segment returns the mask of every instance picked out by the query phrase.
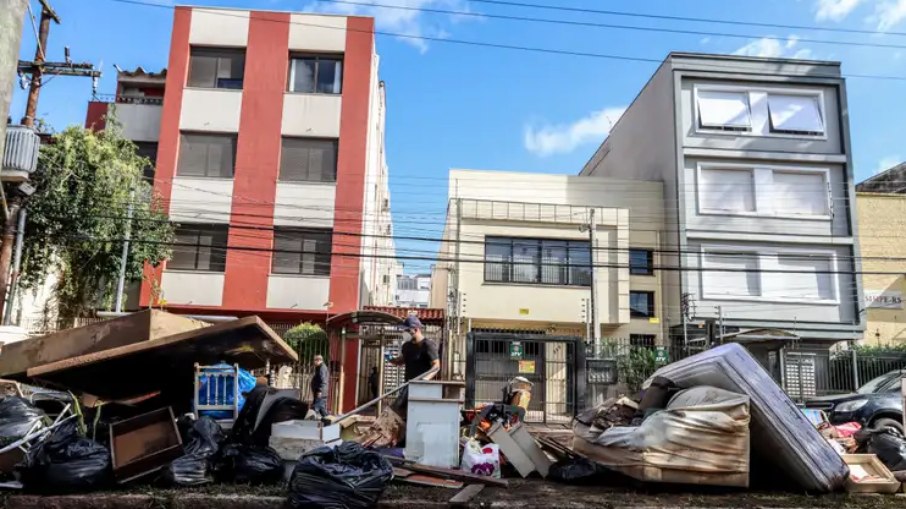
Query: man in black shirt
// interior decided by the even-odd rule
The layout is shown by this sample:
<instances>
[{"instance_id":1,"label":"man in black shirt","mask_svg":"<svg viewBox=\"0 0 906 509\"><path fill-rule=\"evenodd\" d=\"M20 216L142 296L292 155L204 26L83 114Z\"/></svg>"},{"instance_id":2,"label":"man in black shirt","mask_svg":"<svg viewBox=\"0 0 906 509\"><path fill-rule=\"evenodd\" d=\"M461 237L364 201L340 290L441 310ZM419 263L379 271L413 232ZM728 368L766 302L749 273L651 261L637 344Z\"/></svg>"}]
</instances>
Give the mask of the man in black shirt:
<instances>
[{"instance_id":1,"label":"man in black shirt","mask_svg":"<svg viewBox=\"0 0 906 509\"><path fill-rule=\"evenodd\" d=\"M327 406L327 399L329 376L328 367L324 364L322 355L316 355L314 358L314 365L315 369L311 379L310 386L313 400L311 409L321 418L329 416Z\"/></svg>"},{"instance_id":2,"label":"man in black shirt","mask_svg":"<svg viewBox=\"0 0 906 509\"><path fill-rule=\"evenodd\" d=\"M405 331L411 335L411 339L401 346L400 356L390 361L392 364L404 366L406 381L413 379L433 369L440 367L438 348L434 341L424 337L422 324L416 316L408 316L403 325ZM437 374L435 373L426 378L431 380Z\"/></svg>"}]
</instances>

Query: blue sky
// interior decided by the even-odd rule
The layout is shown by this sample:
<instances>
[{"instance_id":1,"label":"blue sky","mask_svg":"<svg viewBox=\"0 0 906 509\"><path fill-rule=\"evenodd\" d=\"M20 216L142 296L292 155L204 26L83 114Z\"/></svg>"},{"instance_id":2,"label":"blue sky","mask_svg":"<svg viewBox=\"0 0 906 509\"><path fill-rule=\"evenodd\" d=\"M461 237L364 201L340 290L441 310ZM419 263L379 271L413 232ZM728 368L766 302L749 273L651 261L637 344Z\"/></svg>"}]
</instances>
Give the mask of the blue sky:
<instances>
[{"instance_id":1,"label":"blue sky","mask_svg":"<svg viewBox=\"0 0 906 509\"><path fill-rule=\"evenodd\" d=\"M378 35L382 79L386 82L388 97L387 149L396 235L439 236L446 206L446 181L448 168L500 169L575 174L654 71L658 64L509 50ZM906 76L906 0L650 0L524 0L535 3L651 14L880 31L874 35L846 34L799 29L765 28L563 12L461 0L351 0L424 8L748 35L750 39L610 29L450 15L307 0L199 0L196 4L295 11L313 10L375 15L379 31L419 36L661 59L670 51L693 51L840 60L846 75ZM54 0L54 4L64 23L52 28L49 58L62 59L63 46L71 46L74 60L104 62L100 93L113 93L115 85L114 63L126 70L140 65L151 71L165 67L172 16L170 0L148 0L162 7L141 6L108 0ZM849 79L848 88L856 181L905 159L906 80ZM83 122L91 90L89 79L55 78L43 90L38 113L56 129ZM402 254L420 255L436 251L436 244L407 241L398 243ZM804 42L803 38L904 46L900 48L861 47ZM34 35L27 25L21 57L30 59L34 53ZM24 108L25 92L18 91L11 113L18 120ZM430 262L406 262L407 271L424 270Z\"/></svg>"}]
</instances>

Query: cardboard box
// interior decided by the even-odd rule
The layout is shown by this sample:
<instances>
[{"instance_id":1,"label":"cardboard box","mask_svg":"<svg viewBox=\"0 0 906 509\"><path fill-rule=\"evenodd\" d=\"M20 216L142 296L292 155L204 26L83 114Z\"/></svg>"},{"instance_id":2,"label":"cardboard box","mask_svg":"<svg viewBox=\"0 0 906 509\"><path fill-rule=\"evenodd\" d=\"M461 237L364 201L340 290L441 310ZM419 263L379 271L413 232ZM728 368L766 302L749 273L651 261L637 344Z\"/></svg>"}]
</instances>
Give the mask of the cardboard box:
<instances>
[{"instance_id":1,"label":"cardboard box","mask_svg":"<svg viewBox=\"0 0 906 509\"><path fill-rule=\"evenodd\" d=\"M111 457L114 477L118 483L124 483L157 471L184 454L180 437L171 408L167 407L110 424L109 428Z\"/></svg>"},{"instance_id":2,"label":"cardboard box","mask_svg":"<svg viewBox=\"0 0 906 509\"><path fill-rule=\"evenodd\" d=\"M899 490L900 484L886 466L873 454L849 454L843 455L843 459L850 469L850 474L846 483L846 490L851 493L894 493ZM858 481L858 478L869 476L877 480Z\"/></svg>"}]
</instances>

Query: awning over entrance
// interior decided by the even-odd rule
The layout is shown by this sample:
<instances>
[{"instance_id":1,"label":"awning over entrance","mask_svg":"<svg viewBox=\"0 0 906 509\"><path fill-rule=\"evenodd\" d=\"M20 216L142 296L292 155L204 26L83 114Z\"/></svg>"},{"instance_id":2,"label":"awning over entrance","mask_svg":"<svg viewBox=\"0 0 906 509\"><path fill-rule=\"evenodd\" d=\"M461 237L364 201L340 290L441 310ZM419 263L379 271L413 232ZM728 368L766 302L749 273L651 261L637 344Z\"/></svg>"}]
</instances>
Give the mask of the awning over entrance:
<instances>
[{"instance_id":1,"label":"awning over entrance","mask_svg":"<svg viewBox=\"0 0 906 509\"><path fill-rule=\"evenodd\" d=\"M772 346L781 347L788 343L800 340L799 336L789 331L775 328L756 328L754 329L748 329L723 335L722 339L724 343L730 342L737 343L747 346Z\"/></svg>"},{"instance_id":2,"label":"awning over entrance","mask_svg":"<svg viewBox=\"0 0 906 509\"><path fill-rule=\"evenodd\" d=\"M379 324L402 325L403 319L392 314L381 311L363 310L359 310L332 316L327 321L327 326L331 329L337 329L345 326L365 324Z\"/></svg>"}]
</instances>

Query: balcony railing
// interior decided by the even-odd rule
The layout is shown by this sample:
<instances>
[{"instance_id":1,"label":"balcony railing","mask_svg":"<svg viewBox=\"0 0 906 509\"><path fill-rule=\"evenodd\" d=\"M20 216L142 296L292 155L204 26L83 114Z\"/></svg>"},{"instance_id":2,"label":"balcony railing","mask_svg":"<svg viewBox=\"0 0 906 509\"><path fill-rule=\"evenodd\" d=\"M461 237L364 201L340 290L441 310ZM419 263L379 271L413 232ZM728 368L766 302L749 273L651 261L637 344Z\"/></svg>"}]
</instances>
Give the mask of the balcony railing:
<instances>
[{"instance_id":1,"label":"balcony railing","mask_svg":"<svg viewBox=\"0 0 906 509\"><path fill-rule=\"evenodd\" d=\"M162 105L163 97L145 96L115 95L113 94L103 94L98 96L99 100L110 103L127 104L160 105Z\"/></svg>"}]
</instances>

